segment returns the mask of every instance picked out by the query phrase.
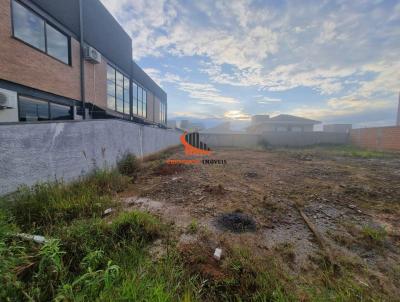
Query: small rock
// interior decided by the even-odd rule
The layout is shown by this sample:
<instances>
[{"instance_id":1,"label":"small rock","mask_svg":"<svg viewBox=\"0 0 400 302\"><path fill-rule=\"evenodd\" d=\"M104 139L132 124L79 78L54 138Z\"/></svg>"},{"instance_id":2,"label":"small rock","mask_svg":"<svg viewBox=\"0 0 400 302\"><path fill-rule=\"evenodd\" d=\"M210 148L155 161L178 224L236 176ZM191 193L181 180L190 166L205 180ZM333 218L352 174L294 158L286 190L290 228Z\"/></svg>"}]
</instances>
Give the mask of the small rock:
<instances>
[{"instance_id":1,"label":"small rock","mask_svg":"<svg viewBox=\"0 0 400 302\"><path fill-rule=\"evenodd\" d=\"M218 248L216 248L213 256L214 258L215 259L219 261L221 258L222 253L222 249Z\"/></svg>"},{"instance_id":2,"label":"small rock","mask_svg":"<svg viewBox=\"0 0 400 302\"><path fill-rule=\"evenodd\" d=\"M246 177L251 178L256 178L258 176L257 172L253 171L248 171L250 172L246 172L245 175Z\"/></svg>"},{"instance_id":3,"label":"small rock","mask_svg":"<svg viewBox=\"0 0 400 302\"><path fill-rule=\"evenodd\" d=\"M357 210L357 212L361 214L363 212L361 210Z\"/></svg>"},{"instance_id":4,"label":"small rock","mask_svg":"<svg viewBox=\"0 0 400 302\"><path fill-rule=\"evenodd\" d=\"M351 209L355 209L356 207L357 206L353 204L349 204L348 207Z\"/></svg>"}]
</instances>

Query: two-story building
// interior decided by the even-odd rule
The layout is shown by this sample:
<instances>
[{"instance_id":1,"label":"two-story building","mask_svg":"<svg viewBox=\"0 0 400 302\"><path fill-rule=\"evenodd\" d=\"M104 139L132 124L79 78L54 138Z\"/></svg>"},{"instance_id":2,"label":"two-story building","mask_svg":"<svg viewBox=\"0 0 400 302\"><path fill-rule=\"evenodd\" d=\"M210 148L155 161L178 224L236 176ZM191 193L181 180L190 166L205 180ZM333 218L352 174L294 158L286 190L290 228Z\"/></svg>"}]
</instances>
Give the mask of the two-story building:
<instances>
[{"instance_id":1,"label":"two-story building","mask_svg":"<svg viewBox=\"0 0 400 302\"><path fill-rule=\"evenodd\" d=\"M99 0L0 0L0 122L27 122L99 118L119 118L149 124L164 126L167 122L167 95L132 59L132 40Z\"/></svg>"}]
</instances>

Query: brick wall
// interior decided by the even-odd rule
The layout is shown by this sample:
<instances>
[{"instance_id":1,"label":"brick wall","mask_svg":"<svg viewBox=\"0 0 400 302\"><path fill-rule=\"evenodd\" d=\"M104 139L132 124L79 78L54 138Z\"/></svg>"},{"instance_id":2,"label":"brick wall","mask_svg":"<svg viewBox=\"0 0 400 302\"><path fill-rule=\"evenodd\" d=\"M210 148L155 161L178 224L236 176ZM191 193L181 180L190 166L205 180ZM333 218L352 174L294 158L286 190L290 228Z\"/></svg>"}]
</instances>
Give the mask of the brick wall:
<instances>
[{"instance_id":1,"label":"brick wall","mask_svg":"<svg viewBox=\"0 0 400 302\"><path fill-rule=\"evenodd\" d=\"M400 151L400 127L394 127L381 127L373 128L355 129L351 130L351 140L352 144L362 147L372 149L381 150L396 151Z\"/></svg>"},{"instance_id":2,"label":"brick wall","mask_svg":"<svg viewBox=\"0 0 400 302\"><path fill-rule=\"evenodd\" d=\"M0 0L0 78L8 81L13 82L33 88L78 100L80 99L80 55L79 42L71 38L71 48L72 66L66 65L35 49L13 38L12 39L11 12L10 0Z\"/></svg>"},{"instance_id":3,"label":"brick wall","mask_svg":"<svg viewBox=\"0 0 400 302\"><path fill-rule=\"evenodd\" d=\"M98 64L93 64L89 62L85 61L85 92L86 102L95 104L102 108L107 108L107 63L103 56L102 63Z\"/></svg>"}]
</instances>

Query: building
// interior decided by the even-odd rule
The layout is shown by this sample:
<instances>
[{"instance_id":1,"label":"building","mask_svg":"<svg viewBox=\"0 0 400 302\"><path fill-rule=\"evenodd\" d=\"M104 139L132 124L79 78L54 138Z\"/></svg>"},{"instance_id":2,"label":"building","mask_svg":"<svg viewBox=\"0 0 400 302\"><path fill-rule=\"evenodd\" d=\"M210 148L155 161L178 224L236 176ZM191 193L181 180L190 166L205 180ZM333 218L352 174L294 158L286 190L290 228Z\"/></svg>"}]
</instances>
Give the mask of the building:
<instances>
[{"instance_id":1,"label":"building","mask_svg":"<svg viewBox=\"0 0 400 302\"><path fill-rule=\"evenodd\" d=\"M38 121L101 118L115 118L161 126L167 125L167 95L132 59L132 40L99 0L0 0L0 122L34 122Z\"/></svg>"},{"instance_id":2,"label":"building","mask_svg":"<svg viewBox=\"0 0 400 302\"><path fill-rule=\"evenodd\" d=\"M291 115L282 114L271 118L267 115L256 115L252 117L251 124L246 129L248 133L256 134L260 134L264 132L312 132L314 129L314 125L322 123L321 122Z\"/></svg>"},{"instance_id":3,"label":"building","mask_svg":"<svg viewBox=\"0 0 400 302\"><path fill-rule=\"evenodd\" d=\"M350 133L352 129L352 124L326 124L328 125L323 125L323 131L326 132L344 133Z\"/></svg>"}]
</instances>

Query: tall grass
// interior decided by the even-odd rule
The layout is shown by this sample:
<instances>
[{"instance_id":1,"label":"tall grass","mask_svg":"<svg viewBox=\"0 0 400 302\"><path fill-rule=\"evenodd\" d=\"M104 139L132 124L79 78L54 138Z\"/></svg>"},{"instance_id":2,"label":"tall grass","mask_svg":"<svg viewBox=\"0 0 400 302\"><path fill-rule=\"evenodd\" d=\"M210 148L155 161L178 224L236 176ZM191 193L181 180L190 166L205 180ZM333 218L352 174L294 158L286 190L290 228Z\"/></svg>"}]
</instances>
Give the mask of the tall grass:
<instances>
[{"instance_id":1,"label":"tall grass","mask_svg":"<svg viewBox=\"0 0 400 302\"><path fill-rule=\"evenodd\" d=\"M97 171L92 174L80 180L68 184L61 182L44 183L35 185L31 188L26 187L22 187L16 192L0 201L2 208L9 212L19 226L23 231L46 232L54 226L63 222L69 222L75 219L81 218L100 217L105 209L113 205L112 195L117 192L122 191L130 179L114 171Z\"/></svg>"}]
</instances>

